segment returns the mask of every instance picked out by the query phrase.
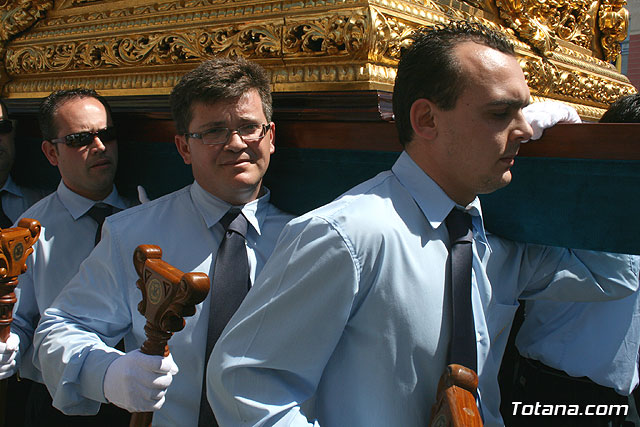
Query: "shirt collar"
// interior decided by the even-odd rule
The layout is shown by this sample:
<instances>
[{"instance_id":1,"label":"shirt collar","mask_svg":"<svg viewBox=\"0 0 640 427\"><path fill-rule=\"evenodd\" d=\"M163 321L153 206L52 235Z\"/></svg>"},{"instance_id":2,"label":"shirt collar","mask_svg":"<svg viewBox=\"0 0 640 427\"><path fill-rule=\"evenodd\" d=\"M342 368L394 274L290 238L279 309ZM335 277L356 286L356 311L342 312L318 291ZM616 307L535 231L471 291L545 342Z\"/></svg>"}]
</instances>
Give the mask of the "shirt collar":
<instances>
[{"instance_id":1,"label":"shirt collar","mask_svg":"<svg viewBox=\"0 0 640 427\"><path fill-rule=\"evenodd\" d=\"M19 197L23 197L23 193L21 189L12 179L10 175L8 175L6 180L0 191L5 191Z\"/></svg>"},{"instance_id":2,"label":"shirt collar","mask_svg":"<svg viewBox=\"0 0 640 427\"><path fill-rule=\"evenodd\" d=\"M423 213L433 229L437 229L444 221L451 210L456 204L429 175L422 170L413 160L407 152L403 151L393 166L392 171L399 181L407 190L415 201ZM472 216L475 239L483 243L488 245L483 223L481 205L477 196L470 204L464 207L457 205Z\"/></svg>"},{"instance_id":3,"label":"shirt collar","mask_svg":"<svg viewBox=\"0 0 640 427\"><path fill-rule=\"evenodd\" d=\"M120 197L114 185L112 191L105 199L99 201L95 201L84 197L74 192L67 187L61 179L57 189L57 194L62 204L68 211L74 220L76 220L85 214L94 204L103 203L120 209L124 209L127 207L124 201Z\"/></svg>"},{"instance_id":4,"label":"shirt collar","mask_svg":"<svg viewBox=\"0 0 640 427\"><path fill-rule=\"evenodd\" d=\"M204 189L195 180L190 189L192 199L196 208L201 215L208 228L210 228L217 224L224 215L234 206L213 195ZM270 196L270 191L264 186L265 193L257 199L246 204L238 206L249 223L260 236L261 233L261 227L266 218L267 212L266 206L269 202Z\"/></svg>"}]
</instances>

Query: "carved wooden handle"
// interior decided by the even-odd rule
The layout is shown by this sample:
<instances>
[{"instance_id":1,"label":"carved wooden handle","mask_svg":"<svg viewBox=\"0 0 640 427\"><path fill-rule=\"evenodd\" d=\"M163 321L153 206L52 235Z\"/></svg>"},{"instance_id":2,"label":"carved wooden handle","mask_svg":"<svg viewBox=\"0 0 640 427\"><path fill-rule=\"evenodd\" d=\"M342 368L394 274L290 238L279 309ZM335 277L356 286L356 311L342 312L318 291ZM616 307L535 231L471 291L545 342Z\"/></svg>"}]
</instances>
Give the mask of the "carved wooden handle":
<instances>
[{"instance_id":1,"label":"carved wooden handle","mask_svg":"<svg viewBox=\"0 0 640 427\"><path fill-rule=\"evenodd\" d=\"M13 319L12 314L14 305L17 301L14 291L18 283L17 277L26 271L26 259L33 251L32 245L36 242L39 236L41 227L39 221L32 219L24 218L19 221L18 227L14 228L6 228L0 230L0 341L5 342L9 338L10 332L10 325Z\"/></svg>"},{"instance_id":2,"label":"carved wooden handle","mask_svg":"<svg viewBox=\"0 0 640 427\"><path fill-rule=\"evenodd\" d=\"M450 364L446 369L439 381L438 385L436 401L432 409L429 427L482 427L483 423L477 407L475 398L478 382L477 374L472 370L460 365Z\"/></svg>"},{"instance_id":3,"label":"carved wooden handle","mask_svg":"<svg viewBox=\"0 0 640 427\"><path fill-rule=\"evenodd\" d=\"M169 355L168 341L174 333L183 329L185 325L184 317L193 316L196 311L196 305L205 299L209 291L210 284L208 276L203 273L184 273L162 260L162 250L156 245L141 245L136 248L133 257L133 263L139 278L136 284L142 293L142 299L138 306L140 312L147 320L144 329L147 337L140 350L145 354L167 356ZM153 413L132 413L130 427L150 426Z\"/></svg>"}]
</instances>

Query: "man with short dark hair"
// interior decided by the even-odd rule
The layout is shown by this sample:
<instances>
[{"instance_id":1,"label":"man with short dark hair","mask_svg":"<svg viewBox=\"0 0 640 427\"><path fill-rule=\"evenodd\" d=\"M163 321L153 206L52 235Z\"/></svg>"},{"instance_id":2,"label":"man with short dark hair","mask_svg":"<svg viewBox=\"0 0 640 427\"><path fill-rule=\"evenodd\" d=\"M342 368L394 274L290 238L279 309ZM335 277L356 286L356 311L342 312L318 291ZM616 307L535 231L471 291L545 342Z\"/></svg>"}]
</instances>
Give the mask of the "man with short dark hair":
<instances>
[{"instance_id":1,"label":"man with short dark hair","mask_svg":"<svg viewBox=\"0 0 640 427\"><path fill-rule=\"evenodd\" d=\"M12 226L26 209L45 195L45 192L32 189L17 185L12 179L10 175L15 159L15 122L11 117L8 109L4 101L0 99L0 228L7 228Z\"/></svg>"},{"instance_id":2,"label":"man with short dark hair","mask_svg":"<svg viewBox=\"0 0 640 427\"><path fill-rule=\"evenodd\" d=\"M226 323L217 313L231 315L271 253L281 229L291 217L269 203L270 193L261 183L275 148L275 126L272 121L270 83L264 70L256 64L246 61L220 58L205 62L184 76L172 91L170 99L177 132L175 144L185 163L191 165L195 181L187 187L108 218L105 223L102 240L43 317L36 333L34 357L54 398L54 405L66 413L80 414L95 413L102 402L111 402L132 412L154 412L154 425L190 426L214 424L215 420L202 388L210 348ZM136 247L142 244L158 245L163 250L163 259L181 271L207 273L213 282L210 295L186 321L185 329L175 334L170 341L171 354L167 357L145 355L138 350L145 339L144 327L146 320L136 309L142 295L135 285L138 276L131 260ZM225 288L226 281L216 279L238 265L243 265L233 289ZM239 250L232 259L224 249L231 240ZM124 336L127 354L112 348ZM218 272L218 263L223 258L235 265L225 264Z\"/></svg>"},{"instance_id":3,"label":"man with short dark hair","mask_svg":"<svg viewBox=\"0 0 640 427\"><path fill-rule=\"evenodd\" d=\"M638 258L510 242L485 232L478 194L489 193L508 184L520 143L531 138L532 130L521 111L530 101L529 89L512 48L502 36L478 24L456 22L415 32L412 45L401 55L394 92L394 110L403 151L391 170L353 188L333 202L288 223L272 255L253 288L223 333L212 354L208 376L209 399L221 425L427 426L439 378L454 357L466 357L479 376L478 399L485 426L501 425L497 373L518 298L593 299L627 295L637 288ZM460 289L458 258L448 254L453 243L468 247L467 289ZM473 321L470 333L454 340L458 323L466 318ZM457 345L465 345L470 352L459 352ZM468 306L457 305L466 298Z\"/></svg>"},{"instance_id":4,"label":"man with short dark hair","mask_svg":"<svg viewBox=\"0 0 640 427\"><path fill-rule=\"evenodd\" d=\"M38 117L43 138L42 151L50 163L58 168L61 178L57 190L24 212L23 216L37 219L42 227L39 239L33 246L34 251L27 261L27 272L20 277L20 285L17 290L18 301L14 310L11 339L19 338L19 369L21 377L34 381L26 402L25 425L34 426L48 423L70 425L85 425L88 421L98 426L126 422L128 414L118 408L108 407L96 417L68 417L51 406L51 398L43 382L42 372L33 365L33 335L41 315L50 305L92 250L100 235L100 228L105 216L128 207L134 203L119 195L113 183L117 167L117 140L110 109L106 101L93 90L80 88L53 92L40 103Z\"/></svg>"},{"instance_id":5,"label":"man with short dark hair","mask_svg":"<svg viewBox=\"0 0 640 427\"><path fill-rule=\"evenodd\" d=\"M13 167L16 153L15 144L16 121L11 118L9 111L4 101L0 98L0 228L8 228L18 221L24 211L47 194L47 191L20 186L12 178L10 174ZM27 381L18 381L17 375L14 375L17 365L15 350L18 346L16 335L6 344L0 342L0 379L9 378L6 406L13 409L6 412L5 425L18 425L23 423L23 408L30 385ZM18 288L15 295L19 295L20 289Z\"/></svg>"}]
</instances>

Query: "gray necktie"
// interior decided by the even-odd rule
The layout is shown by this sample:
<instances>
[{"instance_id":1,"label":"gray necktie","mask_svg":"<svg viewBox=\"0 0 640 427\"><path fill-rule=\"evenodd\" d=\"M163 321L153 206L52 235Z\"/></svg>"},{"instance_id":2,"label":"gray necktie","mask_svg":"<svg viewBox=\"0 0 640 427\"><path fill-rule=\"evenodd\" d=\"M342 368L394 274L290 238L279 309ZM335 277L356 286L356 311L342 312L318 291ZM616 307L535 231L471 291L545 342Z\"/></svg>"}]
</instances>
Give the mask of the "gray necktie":
<instances>
[{"instance_id":1,"label":"gray necktie","mask_svg":"<svg viewBox=\"0 0 640 427\"><path fill-rule=\"evenodd\" d=\"M238 209L231 209L220 221L226 231L217 253L212 282L209 320L205 358L205 368L204 377L206 378L206 367L211 352L222 331L245 297L250 287L249 266L245 241L248 224L243 214ZM206 379L203 384L200 409L199 426L217 426L214 416L206 397Z\"/></svg>"},{"instance_id":2,"label":"gray necktie","mask_svg":"<svg viewBox=\"0 0 640 427\"><path fill-rule=\"evenodd\" d=\"M453 317L452 333L449 357L449 363L459 364L477 372L477 346L471 298L472 243L473 239L472 226L472 219L470 215L454 207L447 217L445 221L449 234L451 246L450 250Z\"/></svg>"},{"instance_id":3,"label":"gray necktie","mask_svg":"<svg viewBox=\"0 0 640 427\"><path fill-rule=\"evenodd\" d=\"M97 245L101 238L101 234L102 226L106 217L112 215L114 212L115 208L106 204L102 203L97 203L90 208L86 215L90 217L97 222L98 226L95 236L94 244Z\"/></svg>"}]
</instances>

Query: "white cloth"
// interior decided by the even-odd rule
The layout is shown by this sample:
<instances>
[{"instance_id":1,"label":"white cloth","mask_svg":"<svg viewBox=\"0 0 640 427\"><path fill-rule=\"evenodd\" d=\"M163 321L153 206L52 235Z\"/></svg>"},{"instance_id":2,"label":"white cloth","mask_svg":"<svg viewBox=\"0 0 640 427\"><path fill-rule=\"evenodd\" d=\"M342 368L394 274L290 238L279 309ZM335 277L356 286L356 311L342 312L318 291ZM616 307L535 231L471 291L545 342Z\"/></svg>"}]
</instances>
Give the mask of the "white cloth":
<instances>
[{"instance_id":1,"label":"white cloth","mask_svg":"<svg viewBox=\"0 0 640 427\"><path fill-rule=\"evenodd\" d=\"M217 250L224 233L219 221L231 206L207 192L196 183L175 192L111 216L104 223L102 240L43 317L36 333L35 344L37 348L35 360L43 370L45 382L52 394L54 406L69 414L92 414L97 412L100 402L104 402L103 381L106 369L118 353L112 348L124 335L127 352L139 348L145 339L144 326L146 321L136 308L142 295L135 285L138 277L132 262L133 251L140 244L158 245L162 250L164 260L183 272L203 272L212 277ZM186 318L186 328L174 334L169 343L173 359L180 369L167 391L165 404L154 415L154 425L169 426L196 426L206 361L204 360L210 301L209 295L197 308L194 316ZM249 223L246 243L252 282L268 258L283 227L292 217L271 205L268 193L241 208Z\"/></svg>"},{"instance_id":2,"label":"white cloth","mask_svg":"<svg viewBox=\"0 0 640 427\"><path fill-rule=\"evenodd\" d=\"M20 276L16 293L18 300L14 308L12 330L20 336L20 345L19 368L21 376L43 383L41 374L33 365L32 360L33 350L32 345L33 335L41 315L50 305L70 279L74 276L82 262L93 250L97 224L94 220L85 214L96 202L81 196L67 188L61 180L56 191L38 202L25 212L22 216L38 220L42 227L38 241L33 245L34 252L26 259L27 271ZM120 197L115 188L102 202L121 209L127 208L131 203Z\"/></svg>"},{"instance_id":3,"label":"white cloth","mask_svg":"<svg viewBox=\"0 0 640 427\"><path fill-rule=\"evenodd\" d=\"M114 360L109 366L104 376L104 395L108 401L130 412L151 412L160 409L164 402L167 389L171 384L173 376L180 372L171 355L166 357L154 355L146 355L138 349L122 355ZM123 384L128 384L124 388Z\"/></svg>"},{"instance_id":4,"label":"white cloth","mask_svg":"<svg viewBox=\"0 0 640 427\"><path fill-rule=\"evenodd\" d=\"M581 120L576 110L572 107L564 103L553 101L544 101L530 104L522 110L527 121L531 126L533 130L533 134L530 140L536 140L541 137L545 129L553 126L558 123L581 123Z\"/></svg>"}]
</instances>

